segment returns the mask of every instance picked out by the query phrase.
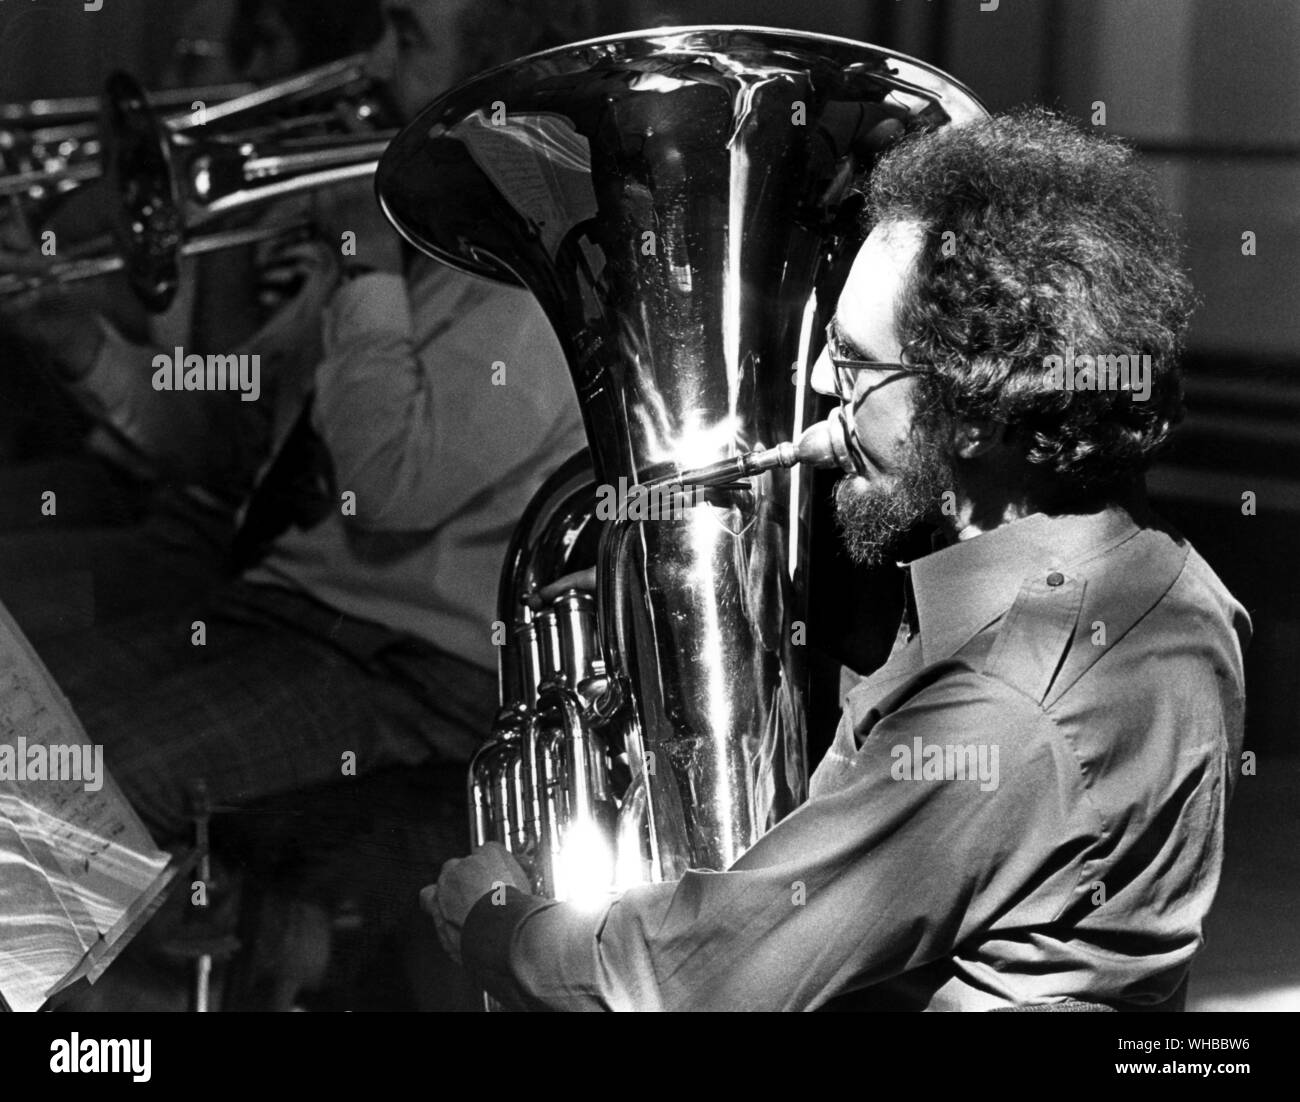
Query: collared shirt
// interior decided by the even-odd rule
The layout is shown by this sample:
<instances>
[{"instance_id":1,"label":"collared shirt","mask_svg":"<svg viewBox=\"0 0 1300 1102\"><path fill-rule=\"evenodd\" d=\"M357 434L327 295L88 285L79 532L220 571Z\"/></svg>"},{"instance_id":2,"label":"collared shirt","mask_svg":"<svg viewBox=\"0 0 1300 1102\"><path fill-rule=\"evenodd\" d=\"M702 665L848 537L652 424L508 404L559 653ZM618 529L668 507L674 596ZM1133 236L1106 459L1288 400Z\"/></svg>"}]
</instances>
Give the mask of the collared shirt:
<instances>
[{"instance_id":1,"label":"collared shirt","mask_svg":"<svg viewBox=\"0 0 1300 1102\"><path fill-rule=\"evenodd\" d=\"M724 872L690 872L678 883L637 886L594 915L509 890L502 906L489 894L469 912L461 937L465 963L490 993L512 1007L591 1009L984 1009L1076 998L1138 1007L1173 996L1202 942L1202 925L1220 878L1225 806L1240 759L1244 702L1242 656L1250 631L1248 616L1190 544L1146 516L1115 507L1094 514L1028 517L919 559L909 567L918 628L877 672L849 691L834 743L812 778L809 799Z\"/></svg>"},{"instance_id":2,"label":"collared shirt","mask_svg":"<svg viewBox=\"0 0 1300 1102\"><path fill-rule=\"evenodd\" d=\"M493 626L500 573L514 527L546 477L587 444L580 413L562 350L537 300L526 290L467 275L420 257L409 279L377 272L343 285L325 315L324 358L315 371L313 426L328 449L338 494L354 494L354 509L346 514L341 502L312 528L287 531L247 579L302 591L333 609L417 637L490 671L496 668Z\"/></svg>"},{"instance_id":3,"label":"collared shirt","mask_svg":"<svg viewBox=\"0 0 1300 1102\"><path fill-rule=\"evenodd\" d=\"M287 532L247 579L305 593L330 608L416 637L486 670L495 671L494 625L500 571L514 527L545 478L587 443L564 353L535 296L521 288L467 275L419 256L408 278L379 271L342 285L322 311L324 289L334 285L334 272L315 269L308 287L244 348L264 359L260 401L246 404L232 393L153 391L146 365L153 351L129 342L108 325L99 357L77 389L80 399L177 482L202 481L248 490L258 464L279 449L313 388L312 425L328 450L337 492L355 495L346 515L341 498L318 525Z\"/></svg>"}]
</instances>

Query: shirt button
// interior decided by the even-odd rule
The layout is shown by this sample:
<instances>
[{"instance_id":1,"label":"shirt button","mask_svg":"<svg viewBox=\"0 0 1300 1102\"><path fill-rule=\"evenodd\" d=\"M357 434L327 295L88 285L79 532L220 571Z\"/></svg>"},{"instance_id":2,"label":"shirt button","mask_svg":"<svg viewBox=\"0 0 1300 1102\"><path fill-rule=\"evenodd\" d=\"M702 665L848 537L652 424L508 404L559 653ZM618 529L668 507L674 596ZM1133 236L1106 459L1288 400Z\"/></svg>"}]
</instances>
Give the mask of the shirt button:
<instances>
[{"instance_id":1,"label":"shirt button","mask_svg":"<svg viewBox=\"0 0 1300 1102\"><path fill-rule=\"evenodd\" d=\"M1063 574L1059 572L1054 571L1047 576L1046 581L1050 587L1060 587L1065 581Z\"/></svg>"}]
</instances>

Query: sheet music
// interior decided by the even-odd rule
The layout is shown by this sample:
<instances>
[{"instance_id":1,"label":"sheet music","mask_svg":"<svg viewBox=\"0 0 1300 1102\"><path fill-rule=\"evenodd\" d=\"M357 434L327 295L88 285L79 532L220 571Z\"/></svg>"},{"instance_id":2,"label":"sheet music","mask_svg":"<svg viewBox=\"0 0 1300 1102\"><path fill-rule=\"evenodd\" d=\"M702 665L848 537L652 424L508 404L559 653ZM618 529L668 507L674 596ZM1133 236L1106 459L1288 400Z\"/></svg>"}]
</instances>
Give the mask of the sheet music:
<instances>
[{"instance_id":1,"label":"sheet music","mask_svg":"<svg viewBox=\"0 0 1300 1102\"><path fill-rule=\"evenodd\" d=\"M539 230L548 251L554 257L565 234L578 223L596 215L599 206L590 180L591 164L589 144L566 117L540 114L511 116L503 125L494 125L480 112L466 118L450 132L463 142L477 165L488 176L504 198Z\"/></svg>"},{"instance_id":2,"label":"sheet music","mask_svg":"<svg viewBox=\"0 0 1300 1102\"><path fill-rule=\"evenodd\" d=\"M89 948L83 933L68 916L41 863L29 851L22 836L11 823L7 807L0 807L0 990L12 1010L34 1010L40 1007L54 983L77 966Z\"/></svg>"},{"instance_id":3,"label":"sheet music","mask_svg":"<svg viewBox=\"0 0 1300 1102\"><path fill-rule=\"evenodd\" d=\"M158 882L168 862L103 765L102 748L96 751L66 700L6 610L0 605L0 756L0 796L0 991L13 1010L36 1009L89 952L122 933L133 905ZM32 770L45 776L17 775L43 759L46 765ZM80 766L80 776L68 776L75 764Z\"/></svg>"}]
</instances>

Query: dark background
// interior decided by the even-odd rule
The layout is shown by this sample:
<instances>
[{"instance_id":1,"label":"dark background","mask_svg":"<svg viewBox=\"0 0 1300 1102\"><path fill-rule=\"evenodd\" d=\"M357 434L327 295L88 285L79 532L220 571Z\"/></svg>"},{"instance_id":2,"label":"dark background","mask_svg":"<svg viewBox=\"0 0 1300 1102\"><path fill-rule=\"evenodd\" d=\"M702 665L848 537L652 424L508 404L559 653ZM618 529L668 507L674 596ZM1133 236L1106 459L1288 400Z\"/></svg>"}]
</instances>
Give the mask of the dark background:
<instances>
[{"instance_id":1,"label":"dark background","mask_svg":"<svg viewBox=\"0 0 1300 1102\"><path fill-rule=\"evenodd\" d=\"M1143 152L1184 228L1189 266L1200 298L1186 354L1188 415L1174 447L1150 474L1156 508L1182 529L1251 613L1256 635L1247 656L1248 707L1247 747L1258 755L1257 775L1242 778L1229 823L1230 854L1205 956L1194 974L1194 1006L1300 1008L1300 938L1293 916L1300 911L1300 752L1295 734L1300 713L1300 583L1300 275L1300 4L1287 0L1002 0L995 11L982 11L979 0L705 0L662 4L623 0L600 5L606 32L673 23L728 23L782 26L866 40L913 54L964 81L995 111L1030 102L1054 106L1087 121L1103 101L1107 132L1131 138ZM107 0L99 13L84 13L80 0L9 0L0 3L0 101L95 92L109 72L122 67L156 86L164 73L184 86L214 79L215 60L194 43L221 39L231 0ZM17 407L39 398L0 386L2 428ZM31 443L5 433L4 459ZM1243 492L1257 495L1257 516L1242 515ZM1256 235L1257 256L1242 255L1243 232Z\"/></svg>"}]
</instances>

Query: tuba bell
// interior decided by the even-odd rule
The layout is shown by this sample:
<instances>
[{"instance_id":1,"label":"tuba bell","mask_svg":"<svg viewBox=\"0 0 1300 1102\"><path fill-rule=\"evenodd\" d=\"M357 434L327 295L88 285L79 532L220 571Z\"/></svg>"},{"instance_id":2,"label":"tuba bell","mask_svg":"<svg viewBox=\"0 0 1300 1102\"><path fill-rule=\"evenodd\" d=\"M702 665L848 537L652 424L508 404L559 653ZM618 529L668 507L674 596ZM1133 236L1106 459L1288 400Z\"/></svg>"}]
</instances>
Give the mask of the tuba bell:
<instances>
[{"instance_id":1,"label":"tuba bell","mask_svg":"<svg viewBox=\"0 0 1300 1102\"><path fill-rule=\"evenodd\" d=\"M810 477L794 447L817 413L807 383L821 325L863 236L861 185L879 153L907 131L961 124L985 114L977 98L943 72L892 51L843 39L763 28L691 27L621 35L540 53L484 73L434 102L392 142L380 162L376 187L388 218L412 244L456 269L529 287L545 310L568 360L590 442L590 467L571 463L544 487L521 525L503 573L500 601L502 707L494 731L470 767L471 823L475 843L498 840L521 859L539 893L584 905L638 882L678 879L686 869L724 869L806 797L804 629ZM540 604L538 587L595 563L596 593L576 587ZM781 461L747 462L756 451Z\"/></svg>"}]
</instances>

